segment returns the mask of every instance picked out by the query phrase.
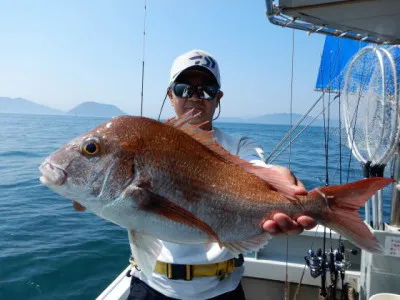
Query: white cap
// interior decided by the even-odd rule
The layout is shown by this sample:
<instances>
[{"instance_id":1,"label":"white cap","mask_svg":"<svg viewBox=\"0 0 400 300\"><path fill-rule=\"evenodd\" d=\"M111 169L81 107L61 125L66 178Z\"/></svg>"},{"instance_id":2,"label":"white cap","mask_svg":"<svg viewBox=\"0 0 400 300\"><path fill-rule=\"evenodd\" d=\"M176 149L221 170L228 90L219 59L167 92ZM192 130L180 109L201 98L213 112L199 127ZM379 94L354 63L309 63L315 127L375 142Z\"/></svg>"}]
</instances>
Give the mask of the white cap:
<instances>
[{"instance_id":1,"label":"white cap","mask_svg":"<svg viewBox=\"0 0 400 300\"><path fill-rule=\"evenodd\" d=\"M170 74L170 79L169 83L172 84L181 73L189 68L195 67L202 68L209 71L215 78L220 88L221 87L219 67L217 62L213 56L206 52L202 50L192 50L185 53L176 58L172 66Z\"/></svg>"}]
</instances>

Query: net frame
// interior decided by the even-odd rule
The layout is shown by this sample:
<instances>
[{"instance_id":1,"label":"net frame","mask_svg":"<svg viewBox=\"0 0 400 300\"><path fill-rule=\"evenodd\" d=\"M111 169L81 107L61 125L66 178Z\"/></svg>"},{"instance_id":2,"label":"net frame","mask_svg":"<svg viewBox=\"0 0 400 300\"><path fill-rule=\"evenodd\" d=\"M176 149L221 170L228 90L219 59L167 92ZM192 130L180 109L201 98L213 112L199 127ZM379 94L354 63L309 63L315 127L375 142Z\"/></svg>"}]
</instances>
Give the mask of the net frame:
<instances>
[{"instance_id":1,"label":"net frame","mask_svg":"<svg viewBox=\"0 0 400 300\"><path fill-rule=\"evenodd\" d=\"M343 97L343 111L348 145L356 159L364 164L370 161L374 164L385 164L389 161L397 147L397 145L400 135L399 120L399 109L398 101L399 97L398 80L396 65L393 57L389 50L382 47L368 46L361 49L351 60L348 65L344 76ZM351 98L355 98L350 92L354 73L357 65L368 55L375 57L374 62L368 66L374 74L373 78L379 77L381 84L378 95L382 100L380 120L382 124L372 124L375 126L369 126L372 121L378 119L372 115L377 111L371 113L372 106L377 104L372 101L368 101L360 104L367 105L367 110L366 121L364 125L364 130L366 142L366 151L361 151L361 146L354 132L354 115L350 114ZM389 144L386 151L378 151L382 141L386 134L385 119L385 114L389 111L393 111L395 124L391 124L391 129L389 133L390 139ZM374 141L375 150L370 143L371 128L381 131L377 135L381 139ZM392 79L393 85L388 88L387 79L389 74ZM362 94L357 101L361 101ZM361 84L366 84L362 81Z\"/></svg>"}]
</instances>

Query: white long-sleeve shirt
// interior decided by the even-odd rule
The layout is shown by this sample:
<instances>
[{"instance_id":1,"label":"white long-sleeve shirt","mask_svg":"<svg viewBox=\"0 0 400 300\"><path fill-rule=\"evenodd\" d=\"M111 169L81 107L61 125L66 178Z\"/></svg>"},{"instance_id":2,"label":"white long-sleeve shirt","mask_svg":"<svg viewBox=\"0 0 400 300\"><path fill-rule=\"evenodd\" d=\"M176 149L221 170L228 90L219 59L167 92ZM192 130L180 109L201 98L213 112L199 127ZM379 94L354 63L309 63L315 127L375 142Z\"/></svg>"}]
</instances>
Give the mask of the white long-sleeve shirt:
<instances>
[{"instance_id":1,"label":"white long-sleeve shirt","mask_svg":"<svg viewBox=\"0 0 400 300\"><path fill-rule=\"evenodd\" d=\"M180 299L208 299L225 293L234 290L239 284L244 271L244 266L234 269L234 272L221 281L218 277L195 277L190 281L169 279L167 276L154 272L151 277L148 277L141 272L136 270L133 271L133 276L137 277L154 289L163 294L169 297ZM161 241L163 245L162 250L158 258L159 261L178 264L207 264L221 262L233 258L233 255L225 247L220 248L218 244L214 243L206 245L184 245ZM267 166L262 159L263 151L254 141L246 137L237 138L224 133L220 129L213 127L214 135L220 145L234 155L237 155L243 159L258 165Z\"/></svg>"}]
</instances>

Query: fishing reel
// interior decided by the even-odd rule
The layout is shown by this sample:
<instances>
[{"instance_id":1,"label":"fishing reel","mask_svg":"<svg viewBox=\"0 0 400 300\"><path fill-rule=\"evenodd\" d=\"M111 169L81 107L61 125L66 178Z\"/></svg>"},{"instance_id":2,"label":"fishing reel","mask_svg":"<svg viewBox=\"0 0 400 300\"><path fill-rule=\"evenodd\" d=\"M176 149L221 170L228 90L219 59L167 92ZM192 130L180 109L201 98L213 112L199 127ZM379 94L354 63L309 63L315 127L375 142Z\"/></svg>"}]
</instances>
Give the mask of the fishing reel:
<instances>
[{"instance_id":1,"label":"fishing reel","mask_svg":"<svg viewBox=\"0 0 400 300\"><path fill-rule=\"evenodd\" d=\"M339 272L344 275L344 272L350 268L351 262L349 256L351 254L355 255L359 252L355 249L345 249L344 244L341 242L338 249L331 250L324 253L320 247L316 252L312 249L308 250L308 254L305 258L306 264L310 270L310 275L314 278L324 275L328 271L332 273Z\"/></svg>"},{"instance_id":2,"label":"fishing reel","mask_svg":"<svg viewBox=\"0 0 400 300\"><path fill-rule=\"evenodd\" d=\"M310 275L314 278L316 278L320 276L322 272L322 258L323 260L322 253L322 249L318 249L317 254L316 254L314 250L310 249L307 256L305 256L306 264L309 267L310 271Z\"/></svg>"}]
</instances>

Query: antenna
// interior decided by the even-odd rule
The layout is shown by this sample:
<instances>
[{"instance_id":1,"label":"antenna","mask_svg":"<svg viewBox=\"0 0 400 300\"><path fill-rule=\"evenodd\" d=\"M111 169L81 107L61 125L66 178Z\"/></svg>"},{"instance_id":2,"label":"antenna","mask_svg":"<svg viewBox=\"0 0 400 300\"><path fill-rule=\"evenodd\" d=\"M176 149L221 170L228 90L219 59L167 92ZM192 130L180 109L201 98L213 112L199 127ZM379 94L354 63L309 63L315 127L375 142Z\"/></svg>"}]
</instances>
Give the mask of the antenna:
<instances>
[{"instance_id":1,"label":"antenna","mask_svg":"<svg viewBox=\"0 0 400 300\"><path fill-rule=\"evenodd\" d=\"M141 103L140 116L144 115L143 114L143 98L144 92L143 94L144 84L144 70L145 52L145 46L146 28L146 14L147 4L147 0L145 0L144 7L144 15L143 34L143 41L142 60L142 72L141 91Z\"/></svg>"}]
</instances>

